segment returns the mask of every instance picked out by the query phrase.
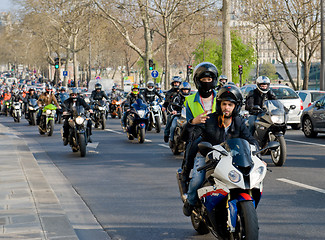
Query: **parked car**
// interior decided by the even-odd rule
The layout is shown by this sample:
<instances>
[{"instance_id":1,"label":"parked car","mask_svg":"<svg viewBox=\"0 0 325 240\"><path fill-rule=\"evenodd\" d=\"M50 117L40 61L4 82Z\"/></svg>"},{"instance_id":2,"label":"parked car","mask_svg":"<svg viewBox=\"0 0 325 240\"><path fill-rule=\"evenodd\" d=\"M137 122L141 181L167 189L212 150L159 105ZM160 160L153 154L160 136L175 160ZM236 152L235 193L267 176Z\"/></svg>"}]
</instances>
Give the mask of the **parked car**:
<instances>
[{"instance_id":1,"label":"parked car","mask_svg":"<svg viewBox=\"0 0 325 240\"><path fill-rule=\"evenodd\" d=\"M292 128L296 130L300 129L300 119L303 108L302 101L296 92L288 86L280 84L271 84L270 87L279 100L289 111L287 124L291 126ZM256 84L250 84L242 87L240 87L245 100L250 91L256 88Z\"/></svg>"},{"instance_id":2,"label":"parked car","mask_svg":"<svg viewBox=\"0 0 325 240\"><path fill-rule=\"evenodd\" d=\"M320 99L321 97L325 95L325 91L313 90L298 90L300 91L296 91L296 92L302 100L303 104L303 109L304 109L310 106L316 101Z\"/></svg>"},{"instance_id":3,"label":"parked car","mask_svg":"<svg viewBox=\"0 0 325 240\"><path fill-rule=\"evenodd\" d=\"M325 96L324 96L318 100L310 106L303 110L301 117L301 122L302 130L305 136L309 138L315 137L320 133L325 133Z\"/></svg>"}]
</instances>

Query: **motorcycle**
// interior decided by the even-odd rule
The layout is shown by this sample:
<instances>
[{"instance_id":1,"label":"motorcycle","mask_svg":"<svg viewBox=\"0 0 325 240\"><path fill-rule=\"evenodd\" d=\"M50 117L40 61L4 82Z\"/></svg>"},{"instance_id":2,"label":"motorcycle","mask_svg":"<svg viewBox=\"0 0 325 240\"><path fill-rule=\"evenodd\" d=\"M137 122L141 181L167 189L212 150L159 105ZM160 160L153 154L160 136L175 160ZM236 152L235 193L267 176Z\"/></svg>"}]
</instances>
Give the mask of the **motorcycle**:
<instances>
[{"instance_id":1,"label":"motorcycle","mask_svg":"<svg viewBox=\"0 0 325 240\"><path fill-rule=\"evenodd\" d=\"M11 112L11 106L12 108L10 100L8 100L4 102L4 112L5 116L9 116L10 110Z\"/></svg>"},{"instance_id":2,"label":"motorcycle","mask_svg":"<svg viewBox=\"0 0 325 240\"><path fill-rule=\"evenodd\" d=\"M126 133L129 140L134 140L132 139L137 138L139 143L143 143L145 139L145 135L149 120L149 111L147 105L143 103L143 102L140 98L139 100L138 98L137 103L133 103L129 113L126 119L126 123L127 129Z\"/></svg>"},{"instance_id":3,"label":"motorcycle","mask_svg":"<svg viewBox=\"0 0 325 240\"><path fill-rule=\"evenodd\" d=\"M71 147L73 152L77 152L80 151L80 155L81 157L85 157L86 153L86 147L89 140L89 135L90 137L89 131L90 131L87 126L89 119L87 115L86 115L83 107L80 106L72 112L68 121L69 123L69 136L68 140L69 144Z\"/></svg>"},{"instance_id":4,"label":"motorcycle","mask_svg":"<svg viewBox=\"0 0 325 240\"><path fill-rule=\"evenodd\" d=\"M109 107L109 111L110 113L112 118L115 118L117 116L120 120L122 116L122 112L121 101L116 100L118 99L113 99L110 104Z\"/></svg>"},{"instance_id":5,"label":"motorcycle","mask_svg":"<svg viewBox=\"0 0 325 240\"><path fill-rule=\"evenodd\" d=\"M255 122L255 129L254 136L257 141L262 148L266 146L270 141L276 141L280 143L280 147L272 151L268 150L264 151L260 154L265 155L271 155L272 162L277 166L281 166L285 163L287 154L286 143L284 137L287 127L287 114L288 112L280 101L276 100L268 100L264 102L264 107L263 111L259 106L254 107L259 113Z\"/></svg>"},{"instance_id":6,"label":"motorcycle","mask_svg":"<svg viewBox=\"0 0 325 240\"><path fill-rule=\"evenodd\" d=\"M149 109L150 115L148 127L148 131L151 131L152 128L155 128L157 133L159 133L161 130L162 116L162 112L161 108L158 104L157 101L152 101L154 102L150 103Z\"/></svg>"},{"instance_id":7,"label":"motorcycle","mask_svg":"<svg viewBox=\"0 0 325 240\"><path fill-rule=\"evenodd\" d=\"M91 117L95 124L95 128L98 128L100 124L103 131L106 127L106 106L105 104L101 104L100 101L93 101L92 104L93 114L91 114Z\"/></svg>"},{"instance_id":8,"label":"motorcycle","mask_svg":"<svg viewBox=\"0 0 325 240\"><path fill-rule=\"evenodd\" d=\"M52 104L48 104L50 105L46 105L42 110L42 114L40 118L39 131L40 134L43 135L47 132L48 136L52 136L54 129L54 123L56 111L57 107Z\"/></svg>"},{"instance_id":9,"label":"motorcycle","mask_svg":"<svg viewBox=\"0 0 325 240\"><path fill-rule=\"evenodd\" d=\"M25 113L25 117L28 121L30 125L36 125L36 118L39 107L37 103L37 99L34 99L32 98L28 100L26 111Z\"/></svg>"},{"instance_id":10,"label":"motorcycle","mask_svg":"<svg viewBox=\"0 0 325 240\"><path fill-rule=\"evenodd\" d=\"M199 144L199 151L205 158L205 165L197 169L199 171L206 170L204 182L197 191L199 199L192 212L191 217L192 227L200 234L206 234L210 232L218 239L229 239L237 240L241 239L254 240L258 240L259 230L256 209L261 197L263 189L263 180L266 174L267 168L265 163L260 160L257 156L260 152L269 149L274 149L279 146L279 142L269 142L265 149L257 151L255 146L249 144L246 140L238 138L228 140L222 144L213 146L207 142L203 142ZM186 198L181 188L180 177L181 170L178 170L177 177L183 203Z\"/></svg>"},{"instance_id":11,"label":"motorcycle","mask_svg":"<svg viewBox=\"0 0 325 240\"><path fill-rule=\"evenodd\" d=\"M20 122L22 114L22 105L21 101L17 101L19 102L13 102L12 105L12 117L13 117L15 122Z\"/></svg>"},{"instance_id":12,"label":"motorcycle","mask_svg":"<svg viewBox=\"0 0 325 240\"><path fill-rule=\"evenodd\" d=\"M181 114L174 115L174 117L178 117L177 122L176 128L175 128L173 140L173 144L170 145L171 150L174 155L178 155L183 152L185 151L186 143L186 142L181 139L181 134L187 121L186 122L186 117L185 110L183 107ZM171 120L173 120L172 118Z\"/></svg>"}]
</instances>

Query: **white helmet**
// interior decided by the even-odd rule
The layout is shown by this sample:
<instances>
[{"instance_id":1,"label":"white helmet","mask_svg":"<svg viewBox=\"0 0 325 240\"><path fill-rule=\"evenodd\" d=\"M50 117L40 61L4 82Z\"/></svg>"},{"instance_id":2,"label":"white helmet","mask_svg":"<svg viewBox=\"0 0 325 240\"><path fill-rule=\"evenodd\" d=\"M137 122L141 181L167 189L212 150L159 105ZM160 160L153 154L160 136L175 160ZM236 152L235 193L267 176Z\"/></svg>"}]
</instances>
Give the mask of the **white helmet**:
<instances>
[{"instance_id":1,"label":"white helmet","mask_svg":"<svg viewBox=\"0 0 325 240\"><path fill-rule=\"evenodd\" d=\"M267 93L270 89L270 79L268 77L264 76L259 76L256 81L256 83L258 90L262 93ZM267 86L267 88L265 89L261 89L260 86L262 84L266 84Z\"/></svg>"},{"instance_id":2,"label":"white helmet","mask_svg":"<svg viewBox=\"0 0 325 240\"><path fill-rule=\"evenodd\" d=\"M153 91L155 86L154 82L152 81L148 81L147 84L147 90L149 91Z\"/></svg>"}]
</instances>

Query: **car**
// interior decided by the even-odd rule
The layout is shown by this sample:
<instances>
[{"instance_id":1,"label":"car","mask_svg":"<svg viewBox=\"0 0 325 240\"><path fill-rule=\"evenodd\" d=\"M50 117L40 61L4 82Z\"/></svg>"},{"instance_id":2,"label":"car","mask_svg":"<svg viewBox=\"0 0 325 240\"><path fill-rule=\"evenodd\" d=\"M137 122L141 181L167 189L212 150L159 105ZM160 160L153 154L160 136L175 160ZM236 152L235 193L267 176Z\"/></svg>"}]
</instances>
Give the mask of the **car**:
<instances>
[{"instance_id":1,"label":"car","mask_svg":"<svg viewBox=\"0 0 325 240\"><path fill-rule=\"evenodd\" d=\"M315 102L310 106L304 109L301 116L301 122L302 130L305 136L309 138L311 138L315 137L320 133L325 133L325 96L324 96Z\"/></svg>"},{"instance_id":2,"label":"car","mask_svg":"<svg viewBox=\"0 0 325 240\"><path fill-rule=\"evenodd\" d=\"M289 110L288 115L288 119L287 123L292 129L296 130L300 129L300 123L301 123L300 119L303 108L302 101L296 92L288 86L280 84L271 84L270 87L276 96L279 101ZM256 84L249 84L242 87L241 86L241 90L244 98L245 100L249 92L257 87Z\"/></svg>"},{"instance_id":3,"label":"car","mask_svg":"<svg viewBox=\"0 0 325 240\"><path fill-rule=\"evenodd\" d=\"M310 106L316 101L320 99L321 97L325 95L325 91L313 90L298 90L300 91L296 91L296 92L302 100L303 104L303 109L304 109Z\"/></svg>"}]
</instances>

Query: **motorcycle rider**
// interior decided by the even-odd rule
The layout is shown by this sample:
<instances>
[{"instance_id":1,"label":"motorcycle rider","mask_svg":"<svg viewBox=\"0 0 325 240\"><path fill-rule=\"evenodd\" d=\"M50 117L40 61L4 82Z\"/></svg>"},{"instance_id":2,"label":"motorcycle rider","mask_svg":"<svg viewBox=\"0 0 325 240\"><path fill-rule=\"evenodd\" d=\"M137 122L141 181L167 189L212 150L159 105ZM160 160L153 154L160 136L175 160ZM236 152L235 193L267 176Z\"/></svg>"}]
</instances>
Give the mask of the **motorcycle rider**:
<instances>
[{"instance_id":1,"label":"motorcycle rider","mask_svg":"<svg viewBox=\"0 0 325 240\"><path fill-rule=\"evenodd\" d=\"M155 86L156 91L158 92L160 96L162 96L163 99L165 97L164 93L161 89L161 87L160 83L156 83Z\"/></svg>"},{"instance_id":2,"label":"motorcycle rider","mask_svg":"<svg viewBox=\"0 0 325 240\"><path fill-rule=\"evenodd\" d=\"M111 90L111 91L108 96L110 100L109 101L109 111L112 112L113 112L112 103L113 100L119 101L121 99L121 95L119 91L117 91L116 86L113 86ZM108 116L108 112L107 110L107 114ZM107 119L107 116L106 117Z\"/></svg>"},{"instance_id":3,"label":"motorcycle rider","mask_svg":"<svg viewBox=\"0 0 325 240\"><path fill-rule=\"evenodd\" d=\"M204 141L209 142L213 145L217 145L231 138L242 138L246 140L251 144L258 146L257 142L251 134L246 126L243 118L239 116L239 114L242 104L243 97L239 88L233 85L225 85L219 89L216 99L216 108L214 113L209 114L204 118L198 116L190 120L186 126L188 131L198 131L200 141ZM186 200L183 207L183 211L184 215L189 216L192 214L193 207L198 199L197 190L203 182L205 177L205 171L198 172L197 169L205 165L205 158L197 156L195 159L192 178L190 181ZM193 146L197 154L198 148L197 145Z\"/></svg>"},{"instance_id":4,"label":"motorcycle rider","mask_svg":"<svg viewBox=\"0 0 325 240\"><path fill-rule=\"evenodd\" d=\"M8 87L5 87L3 93L0 98L1 100L1 105L8 101L10 101L11 97L11 94ZM3 112L5 112L7 107L8 106L4 105L3 110Z\"/></svg>"},{"instance_id":5,"label":"motorcycle rider","mask_svg":"<svg viewBox=\"0 0 325 240\"><path fill-rule=\"evenodd\" d=\"M139 85L137 84L133 84L132 87L131 92L127 95L126 99L123 104L124 105L124 109L126 109L126 111L124 111L122 119L121 119L123 130L126 131L126 120L130 110L130 106L131 107L133 103L135 103L137 99L142 99L140 100L144 101L144 97L142 95L139 90Z\"/></svg>"},{"instance_id":6,"label":"motorcycle rider","mask_svg":"<svg viewBox=\"0 0 325 240\"><path fill-rule=\"evenodd\" d=\"M264 76L259 76L256 81L257 88L249 92L249 93L246 99L245 108L249 113L250 115L248 119L249 126L249 130L253 136L255 129L255 123L257 116L260 112L263 107L265 101L268 100L276 100L277 98L273 91L270 88L270 80L268 77ZM260 109L257 108L259 107Z\"/></svg>"},{"instance_id":7,"label":"motorcycle rider","mask_svg":"<svg viewBox=\"0 0 325 240\"><path fill-rule=\"evenodd\" d=\"M227 76L223 75L220 75L219 80L219 85L217 86L217 90L218 90L223 86L226 84L227 84L228 79Z\"/></svg>"},{"instance_id":8,"label":"motorcycle rider","mask_svg":"<svg viewBox=\"0 0 325 240\"><path fill-rule=\"evenodd\" d=\"M26 113L28 105L28 101L31 99L35 99L38 100L38 96L35 92L35 89L34 88L30 88L24 100L24 112Z\"/></svg>"},{"instance_id":9,"label":"motorcycle rider","mask_svg":"<svg viewBox=\"0 0 325 240\"><path fill-rule=\"evenodd\" d=\"M70 94L69 98L64 101L63 106L63 113L65 117L65 119L63 125L63 143L65 147L68 143L69 135L69 118L72 114L73 109L79 106L83 106L85 110L89 110L90 114L93 111L91 110L89 105L86 103L84 99L79 96L79 92L77 88L73 88L70 93ZM87 123L87 127L89 130L88 142L92 142L90 136L91 134L92 136L92 123L90 119L89 119Z\"/></svg>"},{"instance_id":10,"label":"motorcycle rider","mask_svg":"<svg viewBox=\"0 0 325 240\"><path fill-rule=\"evenodd\" d=\"M165 101L162 108L162 111L166 111L166 110L171 102L172 102L173 97L179 92L179 87L182 82L182 78L178 76L173 76L170 84L172 88L166 92L165 97ZM164 142L166 142L166 144L169 140L170 131L171 121L171 115L167 113L167 120L164 132Z\"/></svg>"},{"instance_id":11,"label":"motorcycle rider","mask_svg":"<svg viewBox=\"0 0 325 240\"><path fill-rule=\"evenodd\" d=\"M23 96L22 95L19 90L19 89L16 88L12 90L11 101L10 99L11 103L16 102L23 102L24 100ZM11 116L13 112L13 108L11 108L10 112Z\"/></svg>"},{"instance_id":12,"label":"motorcycle rider","mask_svg":"<svg viewBox=\"0 0 325 240\"><path fill-rule=\"evenodd\" d=\"M218 75L218 71L215 65L209 62L202 62L195 67L193 76L193 80L198 90L198 92L187 97L185 102L186 116L187 122L195 118L201 121L205 120L207 118L207 114L215 112L216 108L216 98L217 94L215 90L214 90L217 85ZM182 135L187 137L182 137L187 143L183 161L182 166L181 181L184 194L187 190L190 172L193 167L194 163L194 159L196 155L196 149L192 145L196 146L200 140L195 132L191 133L186 136L187 131L183 131Z\"/></svg>"},{"instance_id":13,"label":"motorcycle rider","mask_svg":"<svg viewBox=\"0 0 325 240\"><path fill-rule=\"evenodd\" d=\"M147 86L143 93L143 96L145 100L148 104L152 103L155 99L155 97L158 97L161 102L163 99L161 95L159 94L155 88L155 85L153 81L148 81L147 84Z\"/></svg>"},{"instance_id":14,"label":"motorcycle rider","mask_svg":"<svg viewBox=\"0 0 325 240\"><path fill-rule=\"evenodd\" d=\"M57 108L61 109L54 94L53 93L53 87L49 84L47 84L45 88L45 92L40 95L38 99L38 104L40 108L37 117L37 124L38 126L40 122L40 118L42 113L42 107L43 107L50 104L54 104Z\"/></svg>"},{"instance_id":15,"label":"motorcycle rider","mask_svg":"<svg viewBox=\"0 0 325 240\"><path fill-rule=\"evenodd\" d=\"M170 138L169 143L170 147L172 147L174 143L174 133L177 123L177 119L179 119L179 115L181 114L182 109L184 106L184 104L186 96L189 96L191 89L191 85L187 82L183 82L180 87L179 89L180 89L179 93L176 94L172 100L171 104L169 104L167 111L169 112L172 117L171 117Z\"/></svg>"},{"instance_id":16,"label":"motorcycle rider","mask_svg":"<svg viewBox=\"0 0 325 240\"><path fill-rule=\"evenodd\" d=\"M100 83L96 83L95 85L95 89L92 92L90 98L90 100L96 100L100 101L100 104L103 105L103 99L104 97L107 101L109 99L105 92L102 89L102 85Z\"/></svg>"}]
</instances>

